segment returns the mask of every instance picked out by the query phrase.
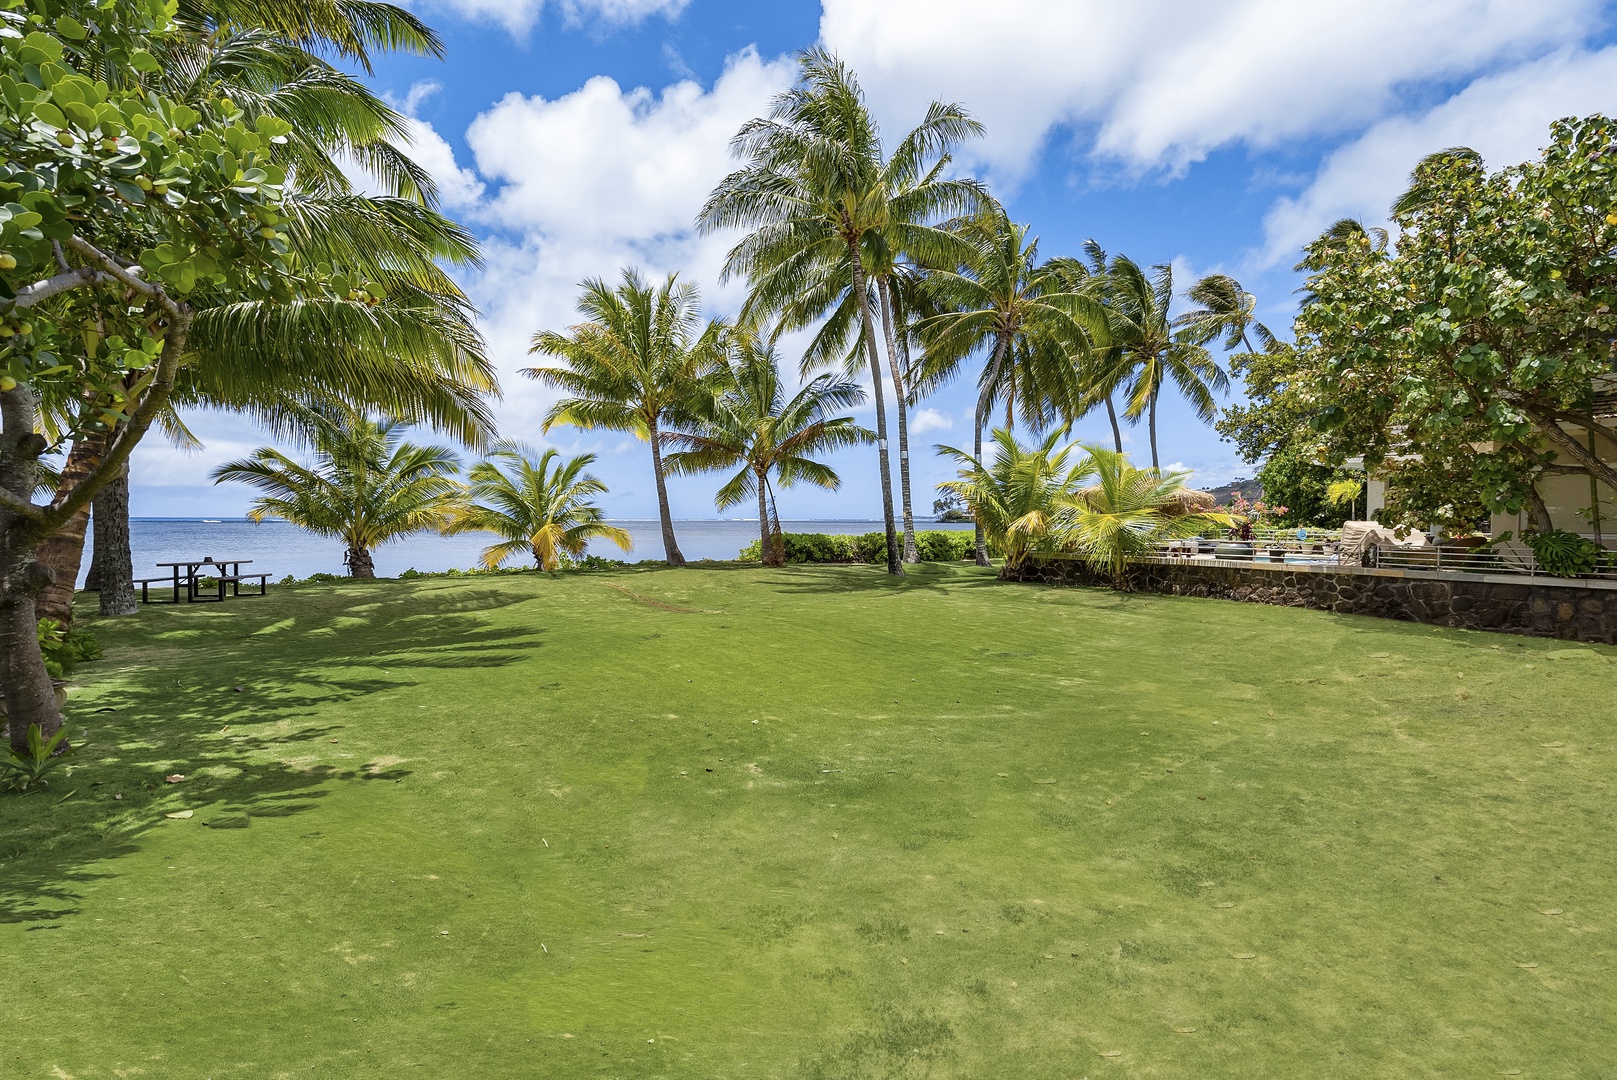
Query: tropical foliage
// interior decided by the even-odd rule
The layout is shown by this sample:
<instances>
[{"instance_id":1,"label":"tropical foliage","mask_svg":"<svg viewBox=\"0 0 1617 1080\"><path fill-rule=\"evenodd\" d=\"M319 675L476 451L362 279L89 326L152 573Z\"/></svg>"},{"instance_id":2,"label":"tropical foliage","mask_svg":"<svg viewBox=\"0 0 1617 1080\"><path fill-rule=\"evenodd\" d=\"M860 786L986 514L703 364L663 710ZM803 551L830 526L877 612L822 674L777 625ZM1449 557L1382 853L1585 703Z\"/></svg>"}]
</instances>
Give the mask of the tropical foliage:
<instances>
[{"instance_id":1,"label":"tropical foliage","mask_svg":"<svg viewBox=\"0 0 1617 1080\"><path fill-rule=\"evenodd\" d=\"M454 453L441 447L417 445L404 441L405 425L396 419L375 420L357 412L304 410L303 422L314 450L312 464L299 463L274 447L261 447L251 457L223 464L213 471L214 482L243 482L266 493L254 501L248 517L257 520L278 516L318 535L340 539L345 547L344 562L353 578L375 577L373 551L385 543L413 533L445 530L452 522L461 487L454 477L460 466Z\"/></svg>"},{"instance_id":2,"label":"tropical foliage","mask_svg":"<svg viewBox=\"0 0 1617 1080\"><path fill-rule=\"evenodd\" d=\"M1318 420L1312 426L1332 463L1360 454L1388 483L1386 520L1400 523L1466 526L1485 513L1526 511L1540 531L1551 525L1535 481L1550 472L1575 471L1617 489L1617 468L1591 446L1617 444L1617 430L1600 418L1594 402L1610 380L1617 327L1617 205L1612 198L1617 122L1599 115L1555 122L1544 152L1535 160L1490 173L1476 152L1461 148L1433 154L1416 166L1408 192L1393 206L1398 243L1350 222L1339 223L1306 250L1307 300L1297 320L1298 374Z\"/></svg>"},{"instance_id":3,"label":"tropical foliage","mask_svg":"<svg viewBox=\"0 0 1617 1080\"><path fill-rule=\"evenodd\" d=\"M1061 540L1072 550L1084 556L1097 572L1107 575L1117 588L1126 588L1128 560L1155 555L1165 542L1227 529L1236 523L1230 515L1219 512L1187 510L1186 490L1188 474L1132 467L1125 455L1100 447L1090 447L1082 473L1091 483L1063 499L1073 512L1061 522Z\"/></svg>"},{"instance_id":4,"label":"tropical foliage","mask_svg":"<svg viewBox=\"0 0 1617 1080\"><path fill-rule=\"evenodd\" d=\"M1007 428L997 428L992 433L995 455L987 460L954 447L938 446L939 452L961 464L959 478L939 485L939 489L954 494L965 502L988 541L1005 554L1005 573L1014 575L1033 552L1058 548L1072 508L1072 499L1087 472L1088 464L1074 444L1061 445L1068 433L1065 425L1047 434L1039 443L1024 447Z\"/></svg>"},{"instance_id":5,"label":"tropical foliage","mask_svg":"<svg viewBox=\"0 0 1617 1080\"><path fill-rule=\"evenodd\" d=\"M717 321L701 322L699 289L671 275L655 287L634 268L625 268L617 288L598 278L585 281L577 307L586 320L563 332L543 331L535 335L529 352L550 358L551 363L524 369L522 373L564 393L544 417L544 431L561 422L583 428L627 431L649 442L665 552L670 566L684 566L669 508L663 452L665 430L689 416L689 404L700 399L705 380L724 364L726 344L725 325Z\"/></svg>"},{"instance_id":6,"label":"tropical foliage","mask_svg":"<svg viewBox=\"0 0 1617 1080\"><path fill-rule=\"evenodd\" d=\"M693 421L687 429L667 434L668 442L678 450L665 459L671 472L686 473L736 470L715 494L715 505L720 511L756 498L763 562L778 566L784 561L773 487L789 488L800 482L835 491L842 483L835 472L813 456L872 441L875 434L857 425L852 417L831 415L865 399L859 384L822 373L789 397L781 380L777 356L767 344L751 334L736 335L733 361L710 380L710 398L692 403Z\"/></svg>"},{"instance_id":7,"label":"tropical foliage","mask_svg":"<svg viewBox=\"0 0 1617 1080\"><path fill-rule=\"evenodd\" d=\"M805 325L837 306L839 317L828 321L822 356L851 338L869 370L876 413L879 474L889 553L889 573L902 574L894 517L885 400L873 300L901 256L930 260L949 249L950 234L927 223L975 206L981 193L975 182L944 179L941 170L951 146L980 132L980 126L956 106L933 102L924 120L887 156L854 74L838 58L815 48L800 56L798 85L776 96L768 115L745 123L732 145L746 164L720 181L697 219L704 232L737 227L751 230L728 254L724 276L746 275L752 288L746 319L779 312L784 326Z\"/></svg>"},{"instance_id":8,"label":"tropical foliage","mask_svg":"<svg viewBox=\"0 0 1617 1080\"><path fill-rule=\"evenodd\" d=\"M446 532L485 531L502 540L482 550L481 564L491 570L518 553L529 552L540 570L553 571L562 567L564 559L579 559L592 539L605 539L627 552L633 544L627 531L607 523L599 506L590 500L608 490L600 480L584 471L596 459L592 453L563 459L553 447L534 459L533 452L517 444L503 443L470 470L465 504L455 510Z\"/></svg>"}]
</instances>

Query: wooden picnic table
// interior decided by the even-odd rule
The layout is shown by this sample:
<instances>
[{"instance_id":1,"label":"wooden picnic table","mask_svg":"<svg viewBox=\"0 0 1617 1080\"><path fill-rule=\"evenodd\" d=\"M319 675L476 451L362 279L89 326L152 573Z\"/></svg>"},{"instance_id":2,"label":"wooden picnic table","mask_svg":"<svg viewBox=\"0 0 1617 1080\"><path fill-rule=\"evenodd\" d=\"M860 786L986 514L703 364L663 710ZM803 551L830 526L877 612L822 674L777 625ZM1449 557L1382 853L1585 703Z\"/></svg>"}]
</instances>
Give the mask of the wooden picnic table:
<instances>
[{"instance_id":1,"label":"wooden picnic table","mask_svg":"<svg viewBox=\"0 0 1617 1080\"><path fill-rule=\"evenodd\" d=\"M241 567L252 564L252 559L219 559L204 557L199 559L156 563L157 567L171 570L169 578L140 579L137 583L141 585L143 603L149 603L149 588L151 584L171 584L173 591L171 603L179 603L183 585L187 602L223 602L226 598L226 586L230 587L232 596L240 596L240 583L244 578L257 580L260 586L260 595L265 595L268 574L242 574ZM200 590L204 569L211 570L218 583L217 596L204 596Z\"/></svg>"}]
</instances>

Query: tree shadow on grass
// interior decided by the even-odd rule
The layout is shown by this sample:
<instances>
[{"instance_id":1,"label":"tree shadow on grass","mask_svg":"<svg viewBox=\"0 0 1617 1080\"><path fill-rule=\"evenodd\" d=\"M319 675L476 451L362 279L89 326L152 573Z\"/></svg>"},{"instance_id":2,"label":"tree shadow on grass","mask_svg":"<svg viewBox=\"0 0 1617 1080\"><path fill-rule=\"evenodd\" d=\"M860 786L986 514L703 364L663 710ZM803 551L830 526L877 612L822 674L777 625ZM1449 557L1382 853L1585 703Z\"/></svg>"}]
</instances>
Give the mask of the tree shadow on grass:
<instances>
[{"instance_id":1,"label":"tree shadow on grass","mask_svg":"<svg viewBox=\"0 0 1617 1080\"><path fill-rule=\"evenodd\" d=\"M382 760L350 769L317 763L320 750L341 736L342 727L318 719L331 706L413 686L412 669L501 667L521 662L543 646L543 628L489 626L481 614L531 599L526 593L494 589L467 592L464 583L452 592L407 585L384 591L289 589L272 603L148 609L135 619L92 622L109 660L84 667L66 713L75 755L52 775L50 785L25 795L0 795L0 921L45 930L78 913L85 886L117 875L116 860L139 850L155 831L175 823L164 815L189 809L208 828L244 828L254 818L291 818L319 805L335 782L402 779L410 773ZM176 631L200 631L164 641Z\"/></svg>"}]
</instances>

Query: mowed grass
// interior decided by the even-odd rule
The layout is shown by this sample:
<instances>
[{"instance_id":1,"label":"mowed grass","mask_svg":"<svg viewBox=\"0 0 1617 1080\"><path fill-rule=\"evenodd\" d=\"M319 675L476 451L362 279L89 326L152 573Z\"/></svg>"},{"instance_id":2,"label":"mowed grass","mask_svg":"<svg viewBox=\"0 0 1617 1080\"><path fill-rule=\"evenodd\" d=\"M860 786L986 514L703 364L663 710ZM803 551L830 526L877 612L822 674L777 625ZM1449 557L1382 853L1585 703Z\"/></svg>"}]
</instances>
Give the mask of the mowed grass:
<instances>
[{"instance_id":1,"label":"mowed grass","mask_svg":"<svg viewBox=\"0 0 1617 1080\"><path fill-rule=\"evenodd\" d=\"M138 619L95 624L110 658L80 670L70 721L85 747L45 794L0 798L1 1075L9 1077L636 1077L725 1078L1602 1076L1617 1073L1617 841L1613 832L1617 650L1232 603L1002 584L971 568L923 567L898 584L871 568L718 569L299 587L216 606L146 609Z\"/></svg>"}]
</instances>

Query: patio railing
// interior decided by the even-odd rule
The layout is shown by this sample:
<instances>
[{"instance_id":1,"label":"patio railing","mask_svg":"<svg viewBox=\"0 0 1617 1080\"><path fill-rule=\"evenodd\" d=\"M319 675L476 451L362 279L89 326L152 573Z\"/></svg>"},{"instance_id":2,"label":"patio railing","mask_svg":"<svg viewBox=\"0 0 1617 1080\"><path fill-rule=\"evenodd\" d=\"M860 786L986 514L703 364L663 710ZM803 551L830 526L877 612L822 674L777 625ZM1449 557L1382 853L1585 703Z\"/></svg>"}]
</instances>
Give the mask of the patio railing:
<instances>
[{"instance_id":1,"label":"patio railing","mask_svg":"<svg viewBox=\"0 0 1617 1080\"><path fill-rule=\"evenodd\" d=\"M1306 537L1298 537L1295 531L1261 530L1251 542L1196 538L1157 544L1157 557L1169 560L1190 560L1217 563L1233 562L1269 566L1281 564L1525 576L1547 578L1559 581L1596 580L1617 581L1617 559L1609 555L1588 573L1572 577L1553 575L1540 566L1531 549L1517 540L1486 549L1449 544L1409 547L1372 544L1362 552L1349 555L1340 551L1340 532L1308 530ZM1611 553L1616 545L1603 537L1603 546Z\"/></svg>"}]
</instances>

